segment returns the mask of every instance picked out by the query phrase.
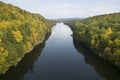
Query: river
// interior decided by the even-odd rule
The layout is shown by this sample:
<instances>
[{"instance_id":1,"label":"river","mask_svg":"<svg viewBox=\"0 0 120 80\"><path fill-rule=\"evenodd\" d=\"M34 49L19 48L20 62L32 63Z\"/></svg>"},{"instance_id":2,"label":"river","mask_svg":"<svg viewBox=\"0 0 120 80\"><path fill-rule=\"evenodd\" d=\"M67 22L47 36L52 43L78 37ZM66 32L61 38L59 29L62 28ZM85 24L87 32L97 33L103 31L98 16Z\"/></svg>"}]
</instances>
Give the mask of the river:
<instances>
[{"instance_id":1,"label":"river","mask_svg":"<svg viewBox=\"0 0 120 80\"><path fill-rule=\"evenodd\" d=\"M16 67L12 68L4 75L0 76L0 80L120 80L120 73L117 69L117 68L101 59L95 55L91 53L83 45L77 41L75 37L72 37L73 32L71 30L68 26L62 23L58 23L52 28L52 32L49 38L44 43L39 45L35 47L33 51L26 55L23 59Z\"/></svg>"}]
</instances>

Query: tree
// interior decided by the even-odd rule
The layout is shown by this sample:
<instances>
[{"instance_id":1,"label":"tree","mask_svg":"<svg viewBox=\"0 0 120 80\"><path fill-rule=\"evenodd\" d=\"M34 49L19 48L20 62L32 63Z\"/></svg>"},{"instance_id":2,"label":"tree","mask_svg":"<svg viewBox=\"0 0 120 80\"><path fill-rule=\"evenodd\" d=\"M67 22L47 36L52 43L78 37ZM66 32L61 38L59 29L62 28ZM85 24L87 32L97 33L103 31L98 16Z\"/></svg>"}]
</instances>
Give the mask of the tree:
<instances>
[{"instance_id":1,"label":"tree","mask_svg":"<svg viewBox=\"0 0 120 80\"><path fill-rule=\"evenodd\" d=\"M12 33L16 41L19 43L22 41L23 37L21 34L22 33L18 30L14 31L12 31Z\"/></svg>"}]
</instances>

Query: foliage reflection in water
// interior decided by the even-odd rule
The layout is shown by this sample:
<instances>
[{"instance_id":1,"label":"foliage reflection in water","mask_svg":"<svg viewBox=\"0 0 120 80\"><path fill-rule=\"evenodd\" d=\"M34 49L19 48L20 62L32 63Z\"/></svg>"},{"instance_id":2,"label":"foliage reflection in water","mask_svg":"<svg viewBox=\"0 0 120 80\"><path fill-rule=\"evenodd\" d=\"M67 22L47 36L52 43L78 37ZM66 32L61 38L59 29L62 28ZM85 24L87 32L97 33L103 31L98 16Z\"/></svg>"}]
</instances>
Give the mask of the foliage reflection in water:
<instances>
[{"instance_id":1,"label":"foliage reflection in water","mask_svg":"<svg viewBox=\"0 0 120 80\"><path fill-rule=\"evenodd\" d=\"M0 80L118 80L120 79L119 75L120 75L119 71L110 64L102 60L98 57L90 53L91 52L87 50L89 49L84 48L83 45L76 40L75 35L74 37L70 36L73 34L69 26L65 25L62 23L57 23L52 29L52 33L48 40L44 43L39 46L38 46L30 53L26 55L23 59L18 65L17 67L13 68L10 70L4 75L0 77Z\"/></svg>"},{"instance_id":2,"label":"foliage reflection in water","mask_svg":"<svg viewBox=\"0 0 120 80\"><path fill-rule=\"evenodd\" d=\"M92 52L88 50L84 44L79 41L78 40L76 36L74 34L73 38L73 42L76 49L79 53L83 55L85 60L87 64L91 65L93 68L94 66L94 68L101 76L105 77L106 80L119 80L120 78L120 73L119 68L118 68L115 66L103 60L99 57L98 56L93 54Z\"/></svg>"}]
</instances>

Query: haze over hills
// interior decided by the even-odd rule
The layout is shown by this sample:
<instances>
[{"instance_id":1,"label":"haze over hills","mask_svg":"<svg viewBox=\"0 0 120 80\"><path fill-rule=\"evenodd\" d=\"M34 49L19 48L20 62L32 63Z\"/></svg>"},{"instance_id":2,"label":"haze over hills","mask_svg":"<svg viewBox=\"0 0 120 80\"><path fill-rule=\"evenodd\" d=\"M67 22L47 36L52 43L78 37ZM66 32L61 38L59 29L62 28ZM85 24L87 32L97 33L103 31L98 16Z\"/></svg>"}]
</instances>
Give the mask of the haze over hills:
<instances>
[{"instance_id":1,"label":"haze over hills","mask_svg":"<svg viewBox=\"0 0 120 80\"><path fill-rule=\"evenodd\" d=\"M76 20L80 20L84 18L60 18L58 19L52 19L53 21L60 22L64 22Z\"/></svg>"}]
</instances>

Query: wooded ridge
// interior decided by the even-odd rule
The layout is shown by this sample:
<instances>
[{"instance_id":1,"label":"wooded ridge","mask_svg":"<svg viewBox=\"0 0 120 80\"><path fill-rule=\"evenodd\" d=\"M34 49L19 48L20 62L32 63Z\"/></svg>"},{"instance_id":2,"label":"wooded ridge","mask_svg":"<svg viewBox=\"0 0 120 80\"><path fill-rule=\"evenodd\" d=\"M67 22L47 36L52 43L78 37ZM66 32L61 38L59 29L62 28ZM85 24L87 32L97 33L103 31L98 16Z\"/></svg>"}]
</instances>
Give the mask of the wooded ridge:
<instances>
[{"instance_id":1,"label":"wooded ridge","mask_svg":"<svg viewBox=\"0 0 120 80\"><path fill-rule=\"evenodd\" d=\"M110 62L114 64L119 67L120 67L120 13L114 13L112 14L108 14L96 16L91 17L80 20L78 20L67 22L65 23L67 24L71 27L75 35L73 36L78 37L76 38L80 40L79 41L85 44L93 53Z\"/></svg>"},{"instance_id":2,"label":"wooded ridge","mask_svg":"<svg viewBox=\"0 0 120 80\"><path fill-rule=\"evenodd\" d=\"M17 7L10 4L5 4L5 3L0 1L0 74L4 74L11 66L16 66L18 63L24 56L28 51L32 50L36 44L43 42L44 38L45 40L45 35L50 32L51 32L51 25L54 23L46 19L40 15L38 14L34 14L27 11L21 9Z\"/></svg>"}]
</instances>

